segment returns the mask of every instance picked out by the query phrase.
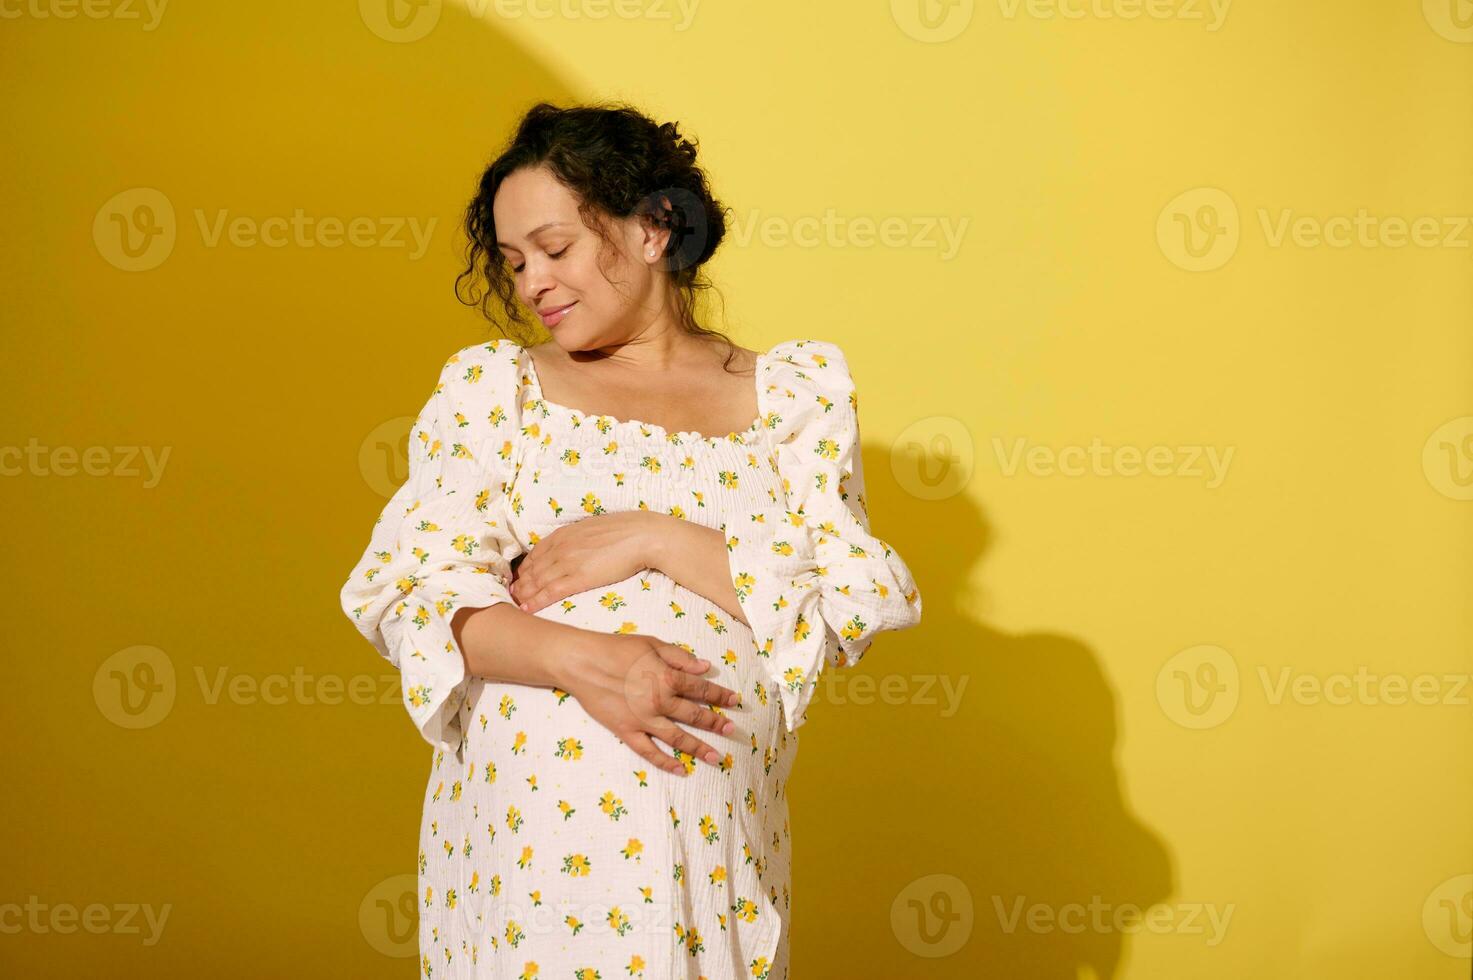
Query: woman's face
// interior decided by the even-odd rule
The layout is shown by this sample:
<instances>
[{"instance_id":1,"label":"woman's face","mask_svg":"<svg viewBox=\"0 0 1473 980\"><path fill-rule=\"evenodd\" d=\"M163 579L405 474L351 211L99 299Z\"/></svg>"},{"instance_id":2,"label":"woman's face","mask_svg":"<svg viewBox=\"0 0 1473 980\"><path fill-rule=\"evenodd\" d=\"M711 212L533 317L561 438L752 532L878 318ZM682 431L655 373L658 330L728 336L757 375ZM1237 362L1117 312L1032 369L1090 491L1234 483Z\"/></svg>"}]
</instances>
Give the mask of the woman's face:
<instances>
[{"instance_id":1,"label":"woman's face","mask_svg":"<svg viewBox=\"0 0 1473 980\"><path fill-rule=\"evenodd\" d=\"M656 256L662 254L666 231L648 232L637 218L610 219L609 232L616 249L603 257L604 268L600 268L601 239L581 222L577 197L545 168L517 170L502 181L493 203L493 214L499 246L514 277L517 293L522 302L536 313L555 340L565 351L588 350L622 343L635 336L660 315L664 275L655 269Z\"/></svg>"}]
</instances>

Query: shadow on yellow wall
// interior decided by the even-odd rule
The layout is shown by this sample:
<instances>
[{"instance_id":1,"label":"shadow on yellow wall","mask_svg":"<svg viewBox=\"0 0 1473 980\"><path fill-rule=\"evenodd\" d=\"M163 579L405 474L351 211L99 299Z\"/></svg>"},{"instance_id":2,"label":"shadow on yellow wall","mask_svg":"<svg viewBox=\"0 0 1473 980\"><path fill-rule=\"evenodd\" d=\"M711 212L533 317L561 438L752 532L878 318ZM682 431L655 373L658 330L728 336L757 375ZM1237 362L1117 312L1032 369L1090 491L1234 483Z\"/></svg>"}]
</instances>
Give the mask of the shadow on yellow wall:
<instances>
[{"instance_id":1,"label":"shadow on yellow wall","mask_svg":"<svg viewBox=\"0 0 1473 980\"><path fill-rule=\"evenodd\" d=\"M1052 633L1011 634L986 624L969 586L989 550L994 532L977 502L965 493L927 502L903 490L890 473L890 447L868 445L865 452L866 489L875 532L907 558L926 602L921 628L880 637L855 670L830 672L816 694L790 793L795 827L795 971L806 963L865 976L959 975L1075 980L1086 967L1100 980L1113 976L1121 954L1121 930L1064 928L1061 920L1037 929L1039 912L1112 916L1118 907L1146 909L1175 890L1170 857L1162 841L1132 814L1117 761L1118 707L1097 656L1083 640ZM950 959L918 959L947 951L947 932L970 933L963 949Z\"/></svg>"}]
</instances>

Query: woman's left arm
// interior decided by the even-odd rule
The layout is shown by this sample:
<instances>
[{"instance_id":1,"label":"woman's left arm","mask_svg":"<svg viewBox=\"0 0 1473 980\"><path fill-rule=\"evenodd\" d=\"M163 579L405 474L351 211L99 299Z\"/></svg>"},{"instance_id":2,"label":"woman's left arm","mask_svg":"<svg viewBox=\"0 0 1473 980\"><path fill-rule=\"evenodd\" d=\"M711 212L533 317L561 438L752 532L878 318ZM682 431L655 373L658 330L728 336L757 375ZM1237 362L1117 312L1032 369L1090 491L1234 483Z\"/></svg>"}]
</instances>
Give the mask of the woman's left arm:
<instances>
[{"instance_id":1,"label":"woman's left arm","mask_svg":"<svg viewBox=\"0 0 1473 980\"><path fill-rule=\"evenodd\" d=\"M787 703L790 729L800 724L822 666L845 667L857 665L878 632L911 628L920 622L923 604L916 582L899 553L871 532L865 499L857 396L844 354L833 342L810 340L785 343L764 394L785 499L715 530L678 517L643 510L602 515L561 527L533 550L511 588L514 598L532 612L560 598L652 568L710 600L749 628Z\"/></svg>"},{"instance_id":2,"label":"woman's left arm","mask_svg":"<svg viewBox=\"0 0 1473 980\"><path fill-rule=\"evenodd\" d=\"M741 622L747 622L732 587L727 566L727 552L720 532L669 514L641 510L615 512L589 517L561 527L542 539L516 569L510 589L513 600L531 613L575 593L623 580L646 569L658 570L689 590L707 597Z\"/></svg>"},{"instance_id":3,"label":"woman's left arm","mask_svg":"<svg viewBox=\"0 0 1473 980\"><path fill-rule=\"evenodd\" d=\"M783 697L790 730L800 725L822 668L856 666L880 631L905 629L918 625L922 612L922 597L910 570L895 549L872 533L866 506L856 388L842 350L832 342L812 340L792 343L771 374L776 459L786 494L785 505L770 508L723 527L730 583L744 609L757 646Z\"/></svg>"},{"instance_id":4,"label":"woman's left arm","mask_svg":"<svg viewBox=\"0 0 1473 980\"><path fill-rule=\"evenodd\" d=\"M649 533L645 547L650 567L664 574L683 587L707 598L744 625L750 626L743 607L733 587L726 544L722 532L670 515L650 514Z\"/></svg>"}]
</instances>

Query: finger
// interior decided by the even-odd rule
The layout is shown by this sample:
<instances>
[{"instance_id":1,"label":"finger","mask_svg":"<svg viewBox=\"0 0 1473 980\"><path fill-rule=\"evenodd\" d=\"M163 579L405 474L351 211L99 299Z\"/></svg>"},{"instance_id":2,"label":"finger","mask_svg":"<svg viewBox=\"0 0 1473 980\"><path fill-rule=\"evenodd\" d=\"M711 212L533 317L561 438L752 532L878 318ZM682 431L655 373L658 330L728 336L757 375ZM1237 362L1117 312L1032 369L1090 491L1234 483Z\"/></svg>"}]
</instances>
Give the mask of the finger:
<instances>
[{"instance_id":1,"label":"finger","mask_svg":"<svg viewBox=\"0 0 1473 980\"><path fill-rule=\"evenodd\" d=\"M715 749L672 723L668 723L654 734L674 747L706 762L714 765L720 762L722 757Z\"/></svg>"},{"instance_id":2,"label":"finger","mask_svg":"<svg viewBox=\"0 0 1473 980\"><path fill-rule=\"evenodd\" d=\"M737 706L741 696L735 691L711 681L687 674L676 674L673 678L673 685L681 696L690 698L714 705Z\"/></svg>"},{"instance_id":3,"label":"finger","mask_svg":"<svg viewBox=\"0 0 1473 980\"><path fill-rule=\"evenodd\" d=\"M523 555L513 585L519 584L519 589L513 589L513 597L519 602L523 601L537 589L541 587L546 576L549 554L548 539L544 538L537 546Z\"/></svg>"},{"instance_id":4,"label":"finger","mask_svg":"<svg viewBox=\"0 0 1473 980\"><path fill-rule=\"evenodd\" d=\"M677 759L672 758L658 748L649 735L643 732L632 732L624 739L634 752L656 767L669 772L685 775L686 770L683 764Z\"/></svg>"},{"instance_id":5,"label":"finger","mask_svg":"<svg viewBox=\"0 0 1473 980\"><path fill-rule=\"evenodd\" d=\"M529 595L525 601L528 612L534 612L581 590L575 576L571 574L563 574L548 581Z\"/></svg>"},{"instance_id":6,"label":"finger","mask_svg":"<svg viewBox=\"0 0 1473 980\"><path fill-rule=\"evenodd\" d=\"M661 643L656 646L657 652L665 662L679 668L699 675L709 670L712 665L710 661L698 657L689 651L675 644Z\"/></svg>"},{"instance_id":7,"label":"finger","mask_svg":"<svg viewBox=\"0 0 1473 980\"><path fill-rule=\"evenodd\" d=\"M711 731L717 734L725 735L735 728L734 723L704 705L676 697L675 701L667 711L668 716L679 720L691 726Z\"/></svg>"}]
</instances>

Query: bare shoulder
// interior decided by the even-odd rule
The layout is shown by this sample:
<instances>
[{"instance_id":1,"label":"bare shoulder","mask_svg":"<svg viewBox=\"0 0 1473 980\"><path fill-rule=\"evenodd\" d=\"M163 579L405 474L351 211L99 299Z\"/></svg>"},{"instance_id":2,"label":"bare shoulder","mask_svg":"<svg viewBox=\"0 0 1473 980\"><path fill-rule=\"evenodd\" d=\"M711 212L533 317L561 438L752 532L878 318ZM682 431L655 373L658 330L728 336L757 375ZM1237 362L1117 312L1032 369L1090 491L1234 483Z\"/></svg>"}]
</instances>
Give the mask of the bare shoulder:
<instances>
[{"instance_id":1,"label":"bare shoulder","mask_svg":"<svg viewBox=\"0 0 1473 980\"><path fill-rule=\"evenodd\" d=\"M731 351L729 367L734 370L742 373L747 373L755 369L760 352L734 345Z\"/></svg>"},{"instance_id":2,"label":"bare shoulder","mask_svg":"<svg viewBox=\"0 0 1473 980\"><path fill-rule=\"evenodd\" d=\"M566 366L571 360L567 352L553 340L550 339L536 344L524 347L526 357L531 359L533 368L539 376L560 377L564 375Z\"/></svg>"},{"instance_id":3,"label":"bare shoulder","mask_svg":"<svg viewBox=\"0 0 1473 980\"><path fill-rule=\"evenodd\" d=\"M550 339L524 348L528 352L534 354L538 362L545 362L555 359L560 355L566 355L559 345Z\"/></svg>"}]
</instances>

